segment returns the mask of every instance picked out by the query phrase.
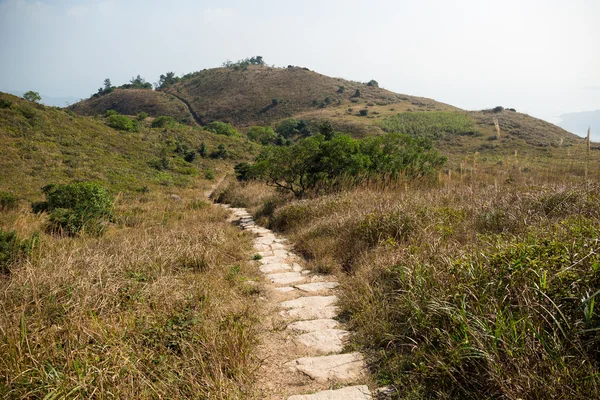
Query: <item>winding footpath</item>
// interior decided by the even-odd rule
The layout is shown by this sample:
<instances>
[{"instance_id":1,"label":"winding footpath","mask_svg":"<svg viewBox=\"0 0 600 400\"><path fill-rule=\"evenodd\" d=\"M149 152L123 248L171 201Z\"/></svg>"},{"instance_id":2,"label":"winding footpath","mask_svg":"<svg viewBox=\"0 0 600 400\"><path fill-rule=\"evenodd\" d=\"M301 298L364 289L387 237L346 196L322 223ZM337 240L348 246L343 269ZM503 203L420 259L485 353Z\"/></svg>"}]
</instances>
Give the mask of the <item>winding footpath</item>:
<instances>
[{"instance_id":1,"label":"winding footpath","mask_svg":"<svg viewBox=\"0 0 600 400\"><path fill-rule=\"evenodd\" d=\"M256 225L252 217L245 209L228 207L232 212L231 221L255 234L254 247L261 257L259 269L265 276L265 289L262 298L265 304L263 335L257 356L263 361L258 374L258 396L262 399L313 400L364 400L373 398L367 385L368 375L362 354L354 352L344 352L344 343L349 334L335 318L338 313L336 290L338 283L330 276L318 275L302 268L299 257L292 253L286 239L279 237L268 229Z\"/></svg>"}]
</instances>

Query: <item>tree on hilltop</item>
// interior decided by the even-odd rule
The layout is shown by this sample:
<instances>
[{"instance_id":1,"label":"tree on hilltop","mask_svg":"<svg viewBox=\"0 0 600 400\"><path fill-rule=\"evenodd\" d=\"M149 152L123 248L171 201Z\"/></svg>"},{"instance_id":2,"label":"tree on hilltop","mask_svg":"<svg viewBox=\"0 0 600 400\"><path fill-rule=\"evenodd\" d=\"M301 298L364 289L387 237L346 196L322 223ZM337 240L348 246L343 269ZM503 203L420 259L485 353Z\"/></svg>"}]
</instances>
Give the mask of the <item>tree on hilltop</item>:
<instances>
[{"instance_id":1,"label":"tree on hilltop","mask_svg":"<svg viewBox=\"0 0 600 400\"><path fill-rule=\"evenodd\" d=\"M40 101L41 99L41 97L38 92L32 91L27 91L23 96L24 99L29 101L36 102Z\"/></svg>"}]
</instances>

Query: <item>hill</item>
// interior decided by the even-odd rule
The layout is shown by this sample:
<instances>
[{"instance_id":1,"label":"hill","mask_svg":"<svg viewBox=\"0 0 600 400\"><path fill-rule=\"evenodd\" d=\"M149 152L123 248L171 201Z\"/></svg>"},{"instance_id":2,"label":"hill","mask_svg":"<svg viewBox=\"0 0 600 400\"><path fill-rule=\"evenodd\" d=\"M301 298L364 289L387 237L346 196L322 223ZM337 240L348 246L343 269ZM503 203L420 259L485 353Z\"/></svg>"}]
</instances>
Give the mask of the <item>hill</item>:
<instances>
[{"instance_id":1,"label":"hill","mask_svg":"<svg viewBox=\"0 0 600 400\"><path fill-rule=\"evenodd\" d=\"M246 65L234 64L225 67L203 70L174 79L158 91L142 90L119 90L99 98L93 98L71 106L73 111L89 115L101 114L110 108L132 116L143 110L152 116L169 115L180 121L189 121L193 118L200 126L215 121L228 122L243 130L255 125L267 125L275 127L282 121L291 118L308 123L311 133L317 132L321 123L328 120L337 131L347 133L355 138L395 131L418 135L427 130L441 152L449 158L451 167L456 167L467 158L482 154L481 160L492 166L517 153L529 158L544 158L556 148L566 148L582 142L581 138L549 123L503 107L487 110L469 112L431 99L395 93L381 88L376 81L364 83L329 77L301 67L276 68L263 65ZM495 118L499 123L501 139L496 139Z\"/></svg>"},{"instance_id":2,"label":"hill","mask_svg":"<svg viewBox=\"0 0 600 400\"><path fill-rule=\"evenodd\" d=\"M363 83L328 77L301 67L275 68L259 65L253 65L243 68L218 68L205 70L188 75L163 91L185 100L204 122L217 120L231 123L238 126L264 125L305 112L348 105L370 103L384 105L400 103L410 104L421 109L446 109L452 107L429 99L397 94L378 87L377 82Z\"/></svg>"},{"instance_id":3,"label":"hill","mask_svg":"<svg viewBox=\"0 0 600 400\"><path fill-rule=\"evenodd\" d=\"M139 89L117 89L110 93L99 97L92 97L69 106L68 109L82 115L92 116L97 115L102 115L108 110L114 110L125 115L137 115L138 113L145 112L152 117L165 116L171 116L177 121L184 123L190 124L194 122L189 110L185 104L175 97L168 94L151 90Z\"/></svg>"},{"instance_id":4,"label":"hill","mask_svg":"<svg viewBox=\"0 0 600 400\"><path fill-rule=\"evenodd\" d=\"M168 190L172 186L181 188L193 187L214 178L215 173L229 171L233 160L243 160L252 157L255 145L239 138L218 135L193 127L179 125L168 128L152 128L145 122L141 122L137 132L118 131L108 126L105 119L79 116L69 110L43 106L11 95L0 93L0 141L3 145L0 149L0 191L10 191L22 198L31 200L41 196L40 188L49 183L65 183L78 180L91 180L104 183L113 191L127 191ZM221 144L223 154L218 153Z\"/></svg>"}]
</instances>

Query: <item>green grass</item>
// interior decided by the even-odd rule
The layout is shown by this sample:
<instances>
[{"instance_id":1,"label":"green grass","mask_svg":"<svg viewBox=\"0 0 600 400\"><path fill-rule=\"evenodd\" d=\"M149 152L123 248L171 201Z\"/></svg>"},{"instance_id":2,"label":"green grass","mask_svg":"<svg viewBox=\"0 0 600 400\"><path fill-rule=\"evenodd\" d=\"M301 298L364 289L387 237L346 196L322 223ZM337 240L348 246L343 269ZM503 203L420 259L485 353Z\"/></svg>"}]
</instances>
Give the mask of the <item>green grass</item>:
<instances>
[{"instance_id":1,"label":"green grass","mask_svg":"<svg viewBox=\"0 0 600 400\"><path fill-rule=\"evenodd\" d=\"M0 94L0 98L12 101L11 107L0 108L0 140L4 144L0 150L0 189L29 200L41 198L40 188L50 183L66 183L83 180L101 182L115 194L120 191L131 193L148 190L161 191L194 187L203 182L201 178L207 170L223 173L229 171L233 160L248 160L256 150L256 145L241 139L215 135L200 129L180 125L172 129L151 128L144 122L140 123L139 132L122 132L106 126L102 118L81 117L68 111L30 103L10 95ZM213 159L208 156L222 144L230 156L229 160ZM197 156L192 162L184 161L185 156L193 151L199 154L202 143L206 145L206 157ZM204 185L210 185L206 179Z\"/></svg>"},{"instance_id":2,"label":"green grass","mask_svg":"<svg viewBox=\"0 0 600 400\"><path fill-rule=\"evenodd\" d=\"M404 112L391 117L387 117L381 121L381 125L386 132L402 133L417 137L423 137L431 139L439 139L448 135L478 135L478 132L474 125L473 120L467 115L463 113L453 112Z\"/></svg>"}]
</instances>

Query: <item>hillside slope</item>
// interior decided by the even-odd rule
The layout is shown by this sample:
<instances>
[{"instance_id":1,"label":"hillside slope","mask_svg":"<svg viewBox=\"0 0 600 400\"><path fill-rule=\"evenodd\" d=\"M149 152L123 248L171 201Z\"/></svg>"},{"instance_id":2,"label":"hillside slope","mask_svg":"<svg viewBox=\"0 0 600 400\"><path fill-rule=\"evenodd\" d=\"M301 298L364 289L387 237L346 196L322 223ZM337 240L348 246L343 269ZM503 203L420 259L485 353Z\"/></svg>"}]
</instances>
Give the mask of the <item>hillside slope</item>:
<instances>
[{"instance_id":1,"label":"hillside slope","mask_svg":"<svg viewBox=\"0 0 600 400\"><path fill-rule=\"evenodd\" d=\"M101 118L81 117L70 111L34 103L0 92L0 191L10 191L22 198L30 200L41 196L40 187L50 183L65 183L80 180L91 180L104 183L114 191L131 191L176 187L195 187L206 175L212 177L214 173L229 171L234 162L250 159L256 150L256 146L242 139L213 134L194 127L179 126L174 128L150 128L142 123L139 132L118 131L107 126ZM197 154L190 162L183 160L191 151ZM218 153L218 145L223 145L224 159ZM199 153L203 143L205 149L203 158Z\"/></svg>"},{"instance_id":2,"label":"hillside slope","mask_svg":"<svg viewBox=\"0 0 600 400\"><path fill-rule=\"evenodd\" d=\"M137 89L117 89L110 93L96 98L92 97L69 106L68 109L82 115L92 116L97 115L102 115L108 110L114 110L122 114L129 115L137 115L138 113L145 112L151 117L166 116L171 116L177 121L184 123L193 123L193 119L186 105L175 97L167 94L151 90Z\"/></svg>"},{"instance_id":3,"label":"hillside slope","mask_svg":"<svg viewBox=\"0 0 600 400\"><path fill-rule=\"evenodd\" d=\"M329 77L300 67L276 68L264 66L250 66L242 69L228 68L216 68L190 74L164 91L174 94L186 100L203 121L208 122L218 120L231 123L238 126L264 125L305 112L340 106L371 104L389 105L402 102L426 109L446 109L450 106L429 99L397 94L373 85Z\"/></svg>"}]
</instances>

